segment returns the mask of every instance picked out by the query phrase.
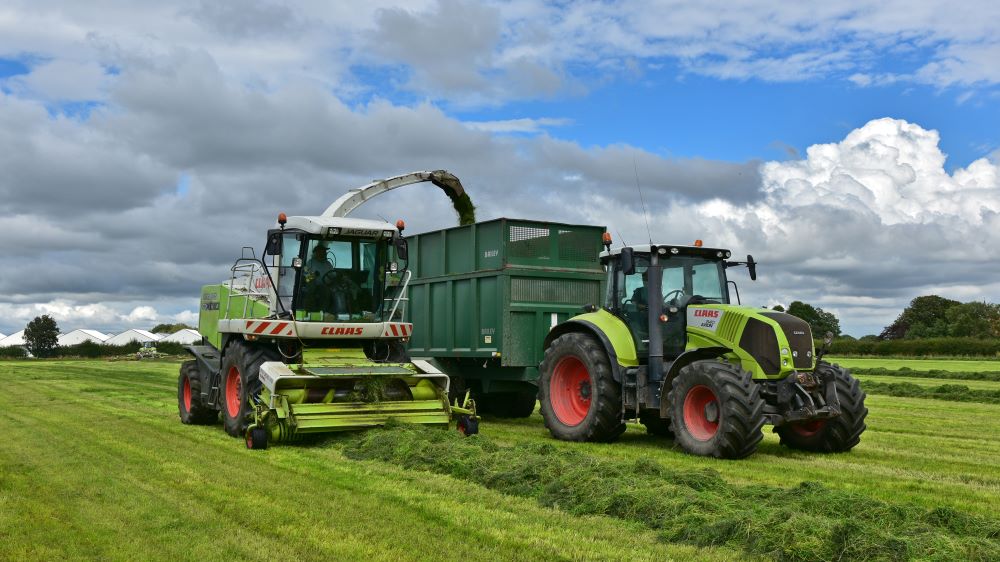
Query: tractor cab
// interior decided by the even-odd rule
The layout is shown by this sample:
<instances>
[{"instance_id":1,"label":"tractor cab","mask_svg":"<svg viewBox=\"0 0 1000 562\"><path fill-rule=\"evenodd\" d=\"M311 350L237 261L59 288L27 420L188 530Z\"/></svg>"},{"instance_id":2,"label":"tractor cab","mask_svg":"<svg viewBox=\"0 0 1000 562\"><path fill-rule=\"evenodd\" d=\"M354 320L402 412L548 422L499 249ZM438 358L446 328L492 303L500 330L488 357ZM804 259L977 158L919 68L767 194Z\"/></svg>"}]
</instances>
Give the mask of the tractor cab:
<instances>
[{"instance_id":1,"label":"tractor cab","mask_svg":"<svg viewBox=\"0 0 1000 562\"><path fill-rule=\"evenodd\" d=\"M273 293L278 314L293 315L296 321L367 323L388 321L401 318L403 313L400 303L407 277L407 244L396 226L378 221L337 217L291 217L280 223L281 228L269 231L265 254L269 259L267 266L274 284Z\"/></svg>"},{"instance_id":2,"label":"tractor cab","mask_svg":"<svg viewBox=\"0 0 1000 562\"><path fill-rule=\"evenodd\" d=\"M726 267L737 263L725 261L732 256L729 250L701 247L700 241L693 246L671 245L646 245L609 250L600 254L608 275L605 308L624 321L634 339L638 357L649 357L651 323L659 323L664 359L673 359L683 353L687 344L686 331L688 305L713 304L730 304L729 284L726 275Z\"/></svg>"}]
</instances>

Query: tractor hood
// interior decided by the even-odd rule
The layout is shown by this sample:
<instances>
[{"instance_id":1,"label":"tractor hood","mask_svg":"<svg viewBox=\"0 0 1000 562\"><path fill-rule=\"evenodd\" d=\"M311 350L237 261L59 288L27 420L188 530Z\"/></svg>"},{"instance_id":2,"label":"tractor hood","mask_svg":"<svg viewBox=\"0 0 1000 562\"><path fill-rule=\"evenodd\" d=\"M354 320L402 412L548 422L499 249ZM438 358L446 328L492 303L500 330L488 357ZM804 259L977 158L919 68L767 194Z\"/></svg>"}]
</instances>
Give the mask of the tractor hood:
<instances>
[{"instance_id":1,"label":"tractor hood","mask_svg":"<svg viewBox=\"0 0 1000 562\"><path fill-rule=\"evenodd\" d=\"M786 313L740 306L708 304L688 306L686 313L686 328L688 335L688 349L718 346L729 347L739 357L744 368L759 376L769 378L782 378L794 371L809 371L815 368L814 346L810 327L805 321Z\"/></svg>"}]
</instances>

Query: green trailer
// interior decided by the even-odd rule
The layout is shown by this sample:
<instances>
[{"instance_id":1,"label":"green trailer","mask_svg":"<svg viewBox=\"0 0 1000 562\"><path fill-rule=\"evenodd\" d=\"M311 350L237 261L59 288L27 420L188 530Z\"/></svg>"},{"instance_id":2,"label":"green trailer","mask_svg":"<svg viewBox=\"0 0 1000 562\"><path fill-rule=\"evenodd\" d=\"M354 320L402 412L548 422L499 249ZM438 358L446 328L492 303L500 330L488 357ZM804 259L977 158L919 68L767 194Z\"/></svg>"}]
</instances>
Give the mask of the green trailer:
<instances>
[{"instance_id":1,"label":"green trailer","mask_svg":"<svg viewBox=\"0 0 1000 562\"><path fill-rule=\"evenodd\" d=\"M410 356L429 359L451 377L453 394L473 393L480 411L511 417L526 417L534 409L545 338L551 328L580 313L583 306L602 303L604 272L599 256L605 227L501 218L475 224L422 233L408 237L411 278L409 283L406 321L414 323L409 345Z\"/></svg>"}]
</instances>

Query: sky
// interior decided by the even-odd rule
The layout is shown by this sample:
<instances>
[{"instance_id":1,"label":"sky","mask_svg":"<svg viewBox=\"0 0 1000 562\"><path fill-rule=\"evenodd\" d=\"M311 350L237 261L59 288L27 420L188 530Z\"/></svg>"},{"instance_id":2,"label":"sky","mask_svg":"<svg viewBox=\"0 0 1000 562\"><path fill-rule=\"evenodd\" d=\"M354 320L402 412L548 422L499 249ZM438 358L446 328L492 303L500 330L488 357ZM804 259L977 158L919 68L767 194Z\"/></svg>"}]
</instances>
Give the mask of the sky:
<instances>
[{"instance_id":1,"label":"sky","mask_svg":"<svg viewBox=\"0 0 1000 562\"><path fill-rule=\"evenodd\" d=\"M962 301L1000 299L1000 3L983 1L701 2L568 2L440 0L368 3L198 0L61 2L5 0L0 6L0 315L0 334L14 333L39 314L52 314L64 332L78 327L114 331L166 322L196 323L199 286L224 280L243 246L260 247L277 214L317 215L344 191L372 180L417 170L447 169L461 178L483 221L501 216L607 226L619 243L689 243L697 238L759 261L757 282L732 269L745 305L770 306L801 300L835 313L848 335L878 334L917 295L936 294ZM358 209L353 216L406 221L408 234L455 225L456 217L437 188L425 184L387 194Z\"/></svg>"}]
</instances>

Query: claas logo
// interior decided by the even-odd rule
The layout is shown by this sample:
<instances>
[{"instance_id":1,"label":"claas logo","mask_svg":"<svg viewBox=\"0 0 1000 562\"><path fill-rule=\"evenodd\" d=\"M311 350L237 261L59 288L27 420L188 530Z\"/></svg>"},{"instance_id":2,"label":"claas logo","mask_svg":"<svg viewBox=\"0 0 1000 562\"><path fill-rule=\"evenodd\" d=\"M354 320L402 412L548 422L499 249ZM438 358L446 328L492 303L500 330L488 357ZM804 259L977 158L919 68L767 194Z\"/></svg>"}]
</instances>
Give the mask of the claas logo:
<instances>
[{"instance_id":1,"label":"claas logo","mask_svg":"<svg viewBox=\"0 0 1000 562\"><path fill-rule=\"evenodd\" d=\"M321 331L321 335L361 335L363 332L363 328L359 327L324 327Z\"/></svg>"},{"instance_id":2,"label":"claas logo","mask_svg":"<svg viewBox=\"0 0 1000 562\"><path fill-rule=\"evenodd\" d=\"M707 309L697 309L693 312L695 317L699 317L718 318L721 312L717 310Z\"/></svg>"}]
</instances>

